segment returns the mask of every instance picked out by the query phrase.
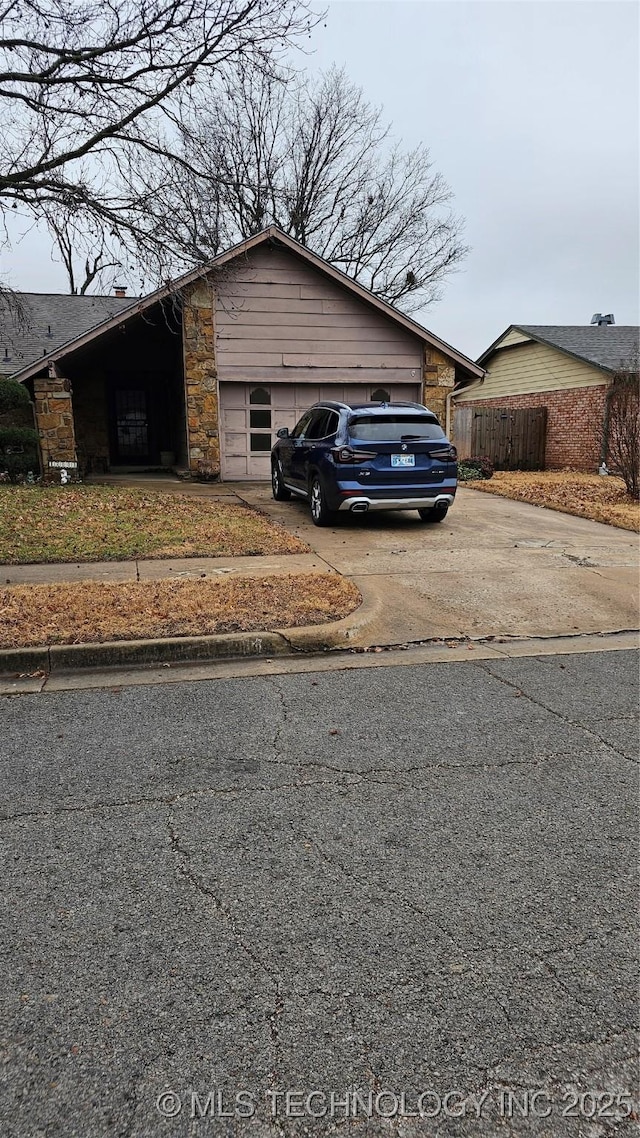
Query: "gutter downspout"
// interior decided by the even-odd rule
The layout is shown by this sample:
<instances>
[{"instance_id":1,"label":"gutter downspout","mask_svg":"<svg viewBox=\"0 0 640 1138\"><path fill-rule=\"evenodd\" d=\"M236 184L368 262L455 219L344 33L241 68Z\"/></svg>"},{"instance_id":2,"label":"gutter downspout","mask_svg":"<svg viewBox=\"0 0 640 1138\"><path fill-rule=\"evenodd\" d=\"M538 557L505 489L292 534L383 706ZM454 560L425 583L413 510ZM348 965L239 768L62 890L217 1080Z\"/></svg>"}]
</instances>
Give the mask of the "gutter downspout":
<instances>
[{"instance_id":1,"label":"gutter downspout","mask_svg":"<svg viewBox=\"0 0 640 1138\"><path fill-rule=\"evenodd\" d=\"M462 389L460 385L456 385L447 393L445 400L445 435L450 441L451 422L452 418L451 413L451 400L454 394Z\"/></svg>"}]
</instances>

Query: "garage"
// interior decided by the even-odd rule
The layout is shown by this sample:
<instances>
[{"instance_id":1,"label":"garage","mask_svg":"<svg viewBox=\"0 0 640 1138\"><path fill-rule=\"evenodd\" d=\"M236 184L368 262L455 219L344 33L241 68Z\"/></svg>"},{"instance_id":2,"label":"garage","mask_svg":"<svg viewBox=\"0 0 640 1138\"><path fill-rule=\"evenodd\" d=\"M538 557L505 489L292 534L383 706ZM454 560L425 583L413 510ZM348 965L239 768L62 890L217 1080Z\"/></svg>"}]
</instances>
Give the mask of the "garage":
<instances>
[{"instance_id":1,"label":"garage","mask_svg":"<svg viewBox=\"0 0 640 1138\"><path fill-rule=\"evenodd\" d=\"M483 370L429 331L278 229L272 226L143 298L137 298L96 325L85 326L97 313L92 309L84 312L84 331L73 337L83 297L51 298L52 307L39 308L38 325L54 327L56 309L70 321L55 332L61 345L51 351L36 332L19 347L28 364L12 375L32 386L44 470L68 464L85 472L131 464L138 470L174 469L184 478L262 481L270 477L270 451L279 427L293 427L307 408L322 399L344 402L405 401L424 403L444 421L451 393L484 376Z\"/></svg>"},{"instance_id":2,"label":"garage","mask_svg":"<svg viewBox=\"0 0 640 1138\"><path fill-rule=\"evenodd\" d=\"M285 383L259 384L234 383L220 383L221 455L221 473L224 480L262 480L270 478L270 451L279 428L294 426L306 408L320 400L331 400L349 403L358 401L381 400L420 401L420 384L388 384L385 388L379 384L289 384Z\"/></svg>"}]
</instances>

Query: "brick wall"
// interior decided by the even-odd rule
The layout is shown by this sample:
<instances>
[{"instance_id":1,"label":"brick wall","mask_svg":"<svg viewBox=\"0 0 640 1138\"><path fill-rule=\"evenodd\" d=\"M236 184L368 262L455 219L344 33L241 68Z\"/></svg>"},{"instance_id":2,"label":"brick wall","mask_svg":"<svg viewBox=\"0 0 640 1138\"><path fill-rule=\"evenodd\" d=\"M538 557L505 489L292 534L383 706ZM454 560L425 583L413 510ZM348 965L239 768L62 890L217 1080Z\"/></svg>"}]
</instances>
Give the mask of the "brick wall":
<instances>
[{"instance_id":1,"label":"brick wall","mask_svg":"<svg viewBox=\"0 0 640 1138\"><path fill-rule=\"evenodd\" d=\"M461 402L460 407L528 409L542 407L547 409L546 469L567 468L595 472L600 463L601 435L607 385L595 386L508 396L500 398Z\"/></svg>"}]
</instances>

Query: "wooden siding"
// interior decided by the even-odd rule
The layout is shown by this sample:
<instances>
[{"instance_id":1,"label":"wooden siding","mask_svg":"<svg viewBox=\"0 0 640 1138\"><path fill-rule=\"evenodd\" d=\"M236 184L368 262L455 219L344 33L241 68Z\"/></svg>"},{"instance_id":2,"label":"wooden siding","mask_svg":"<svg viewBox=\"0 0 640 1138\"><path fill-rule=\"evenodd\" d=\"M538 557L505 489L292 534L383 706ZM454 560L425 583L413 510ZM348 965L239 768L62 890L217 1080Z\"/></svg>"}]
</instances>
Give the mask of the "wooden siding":
<instances>
[{"instance_id":1,"label":"wooden siding","mask_svg":"<svg viewBox=\"0 0 640 1138\"><path fill-rule=\"evenodd\" d=\"M607 373L545 345L533 341L517 347L497 350L495 355L488 361L488 373L483 382L472 384L456 397L456 403L547 391L565 390L591 386L598 386L608 382Z\"/></svg>"},{"instance_id":2,"label":"wooden siding","mask_svg":"<svg viewBox=\"0 0 640 1138\"><path fill-rule=\"evenodd\" d=\"M420 383L424 349L420 338L415 337L288 252L261 246L222 272L216 286L216 356L219 381L307 383L364 382L375 384Z\"/></svg>"},{"instance_id":3,"label":"wooden siding","mask_svg":"<svg viewBox=\"0 0 640 1138\"><path fill-rule=\"evenodd\" d=\"M531 337L517 329L513 329L495 346L500 348L518 344L531 342Z\"/></svg>"}]
</instances>

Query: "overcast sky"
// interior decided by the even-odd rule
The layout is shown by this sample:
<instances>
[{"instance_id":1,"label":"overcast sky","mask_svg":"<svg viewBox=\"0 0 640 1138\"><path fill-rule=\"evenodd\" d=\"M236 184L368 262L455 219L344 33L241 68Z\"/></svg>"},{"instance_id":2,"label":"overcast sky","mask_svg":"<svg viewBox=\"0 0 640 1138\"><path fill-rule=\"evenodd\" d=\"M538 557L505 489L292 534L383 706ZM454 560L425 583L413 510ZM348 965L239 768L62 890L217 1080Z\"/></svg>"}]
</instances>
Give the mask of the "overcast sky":
<instances>
[{"instance_id":1,"label":"overcast sky","mask_svg":"<svg viewBox=\"0 0 640 1138\"><path fill-rule=\"evenodd\" d=\"M422 141L430 147L434 164L453 188L456 208L466 219L466 241L472 248L463 270L451 279L441 302L415 315L437 334L474 358L511 323L586 324L594 312L614 313L618 324L639 323L639 233L638 8L634 2L571 0L385 0L337 0L329 5L326 23L313 33L310 70L341 64L370 100L383 106L397 137L412 147ZM13 286L33 291L65 291L62 267L51 263L47 240L31 233L2 261Z\"/></svg>"}]
</instances>

